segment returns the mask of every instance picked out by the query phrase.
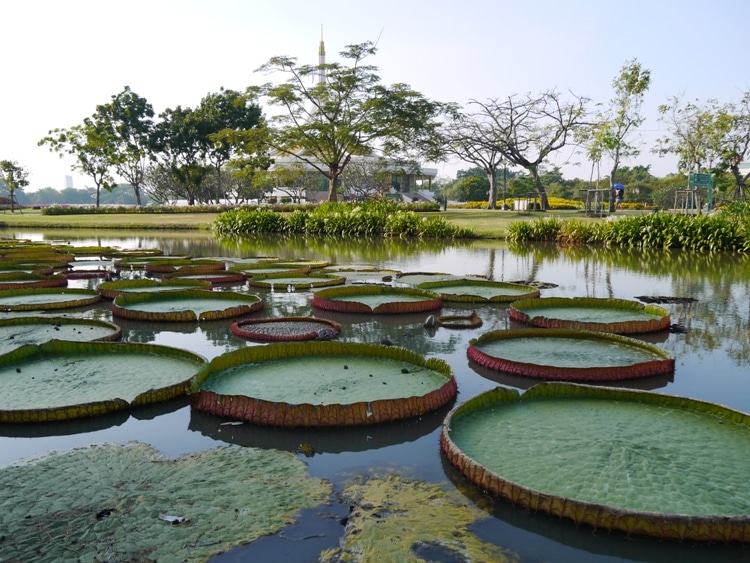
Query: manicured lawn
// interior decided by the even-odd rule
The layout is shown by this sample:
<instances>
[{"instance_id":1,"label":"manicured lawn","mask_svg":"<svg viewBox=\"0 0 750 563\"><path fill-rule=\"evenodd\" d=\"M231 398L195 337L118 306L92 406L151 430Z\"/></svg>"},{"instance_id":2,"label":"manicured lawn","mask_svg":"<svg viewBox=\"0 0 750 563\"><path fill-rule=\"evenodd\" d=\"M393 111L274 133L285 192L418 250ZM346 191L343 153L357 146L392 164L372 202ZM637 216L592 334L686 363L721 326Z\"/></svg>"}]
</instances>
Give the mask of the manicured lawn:
<instances>
[{"instance_id":1,"label":"manicured lawn","mask_svg":"<svg viewBox=\"0 0 750 563\"><path fill-rule=\"evenodd\" d=\"M43 215L37 209L12 212L8 211L0 213L0 228L44 228L51 229L72 228L136 230L210 230L217 213L105 214L90 214L51 216ZM576 218L601 222L602 218L587 218L579 211L565 211L533 212L529 214L519 214L515 211L471 209L450 209L429 216L440 215L452 224L473 229L482 238L504 238L507 227L514 221L535 221L542 217ZM618 212L618 216L627 212Z\"/></svg>"}]
</instances>

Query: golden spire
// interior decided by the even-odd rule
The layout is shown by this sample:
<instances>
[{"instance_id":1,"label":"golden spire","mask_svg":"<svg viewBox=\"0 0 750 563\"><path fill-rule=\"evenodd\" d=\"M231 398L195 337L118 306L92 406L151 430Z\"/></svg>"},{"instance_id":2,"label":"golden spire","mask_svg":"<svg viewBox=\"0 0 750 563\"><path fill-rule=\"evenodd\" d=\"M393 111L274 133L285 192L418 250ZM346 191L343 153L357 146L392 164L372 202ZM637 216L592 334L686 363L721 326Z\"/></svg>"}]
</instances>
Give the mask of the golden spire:
<instances>
[{"instance_id":1,"label":"golden spire","mask_svg":"<svg viewBox=\"0 0 750 563\"><path fill-rule=\"evenodd\" d=\"M318 83L322 85L325 81L325 50L323 38L323 26L321 23L321 37L318 54L319 56L319 62Z\"/></svg>"}]
</instances>

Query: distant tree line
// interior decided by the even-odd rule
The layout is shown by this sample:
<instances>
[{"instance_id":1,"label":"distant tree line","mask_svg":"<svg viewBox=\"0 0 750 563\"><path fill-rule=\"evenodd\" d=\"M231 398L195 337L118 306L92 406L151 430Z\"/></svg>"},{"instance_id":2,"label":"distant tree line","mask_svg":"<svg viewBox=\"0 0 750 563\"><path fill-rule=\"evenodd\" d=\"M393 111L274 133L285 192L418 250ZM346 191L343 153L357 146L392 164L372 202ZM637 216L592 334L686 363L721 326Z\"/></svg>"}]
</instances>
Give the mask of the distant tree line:
<instances>
[{"instance_id":1,"label":"distant tree line","mask_svg":"<svg viewBox=\"0 0 750 563\"><path fill-rule=\"evenodd\" d=\"M405 84L382 85L377 68L367 62L378 51L372 41L347 46L340 54L343 63L298 64L296 57L274 56L257 71L282 76L282 82L209 93L194 108L177 106L156 114L150 103L127 86L78 124L52 130L38 143L73 161L72 168L88 178L93 186L92 205L98 206L119 185L128 184L137 206L152 201L166 205L185 199L188 204L243 203L279 189L294 201L306 190L327 191L327 200L336 201L340 194L355 199L369 199L391 191L397 176L413 169L417 160L436 162L457 158L471 167L452 181L443 182L442 191L452 199L471 200L482 196L493 209L502 190L507 194L535 192L545 210L549 193L571 197L591 186L609 190L611 208L614 204L614 183L626 184L625 200L667 201L677 187L687 188L690 174L713 174L717 199L743 199L750 172L740 165L750 158L750 91L737 102L687 101L675 96L657 109L667 132L650 151L679 157L676 174L656 180L646 167L622 165L640 154L639 128L643 123L642 104L652 76L636 59L626 62L612 81L613 95L609 101L595 104L584 96L549 91L470 101L463 106L430 100ZM589 180L565 180L549 161L562 150L592 164ZM13 203L28 184L28 170L14 161L1 161L0 178ZM272 109L272 116L264 116L262 102Z\"/></svg>"}]
</instances>

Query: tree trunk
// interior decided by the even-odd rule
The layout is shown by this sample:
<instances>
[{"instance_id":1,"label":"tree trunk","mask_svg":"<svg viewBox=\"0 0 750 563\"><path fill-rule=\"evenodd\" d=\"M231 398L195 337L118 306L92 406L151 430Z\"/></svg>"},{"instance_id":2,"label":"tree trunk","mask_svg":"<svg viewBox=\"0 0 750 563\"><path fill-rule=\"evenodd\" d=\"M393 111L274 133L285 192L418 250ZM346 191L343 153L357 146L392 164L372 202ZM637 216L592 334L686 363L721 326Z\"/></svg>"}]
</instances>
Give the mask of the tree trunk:
<instances>
[{"instance_id":1,"label":"tree trunk","mask_svg":"<svg viewBox=\"0 0 750 563\"><path fill-rule=\"evenodd\" d=\"M542 211L547 211L549 207L548 199L545 188L542 184L538 173L538 169L534 166L527 168L532 175L536 189L537 195L539 196L541 208Z\"/></svg>"},{"instance_id":2,"label":"tree trunk","mask_svg":"<svg viewBox=\"0 0 750 563\"><path fill-rule=\"evenodd\" d=\"M494 168L490 167L490 169L486 170L487 176L490 184L488 202L488 209L496 209L497 193L497 184L495 170Z\"/></svg>"},{"instance_id":3,"label":"tree trunk","mask_svg":"<svg viewBox=\"0 0 750 563\"><path fill-rule=\"evenodd\" d=\"M337 192L337 188L338 180L340 175L340 171L331 171L328 177L329 183L328 201L332 202L336 202L338 199Z\"/></svg>"}]
</instances>

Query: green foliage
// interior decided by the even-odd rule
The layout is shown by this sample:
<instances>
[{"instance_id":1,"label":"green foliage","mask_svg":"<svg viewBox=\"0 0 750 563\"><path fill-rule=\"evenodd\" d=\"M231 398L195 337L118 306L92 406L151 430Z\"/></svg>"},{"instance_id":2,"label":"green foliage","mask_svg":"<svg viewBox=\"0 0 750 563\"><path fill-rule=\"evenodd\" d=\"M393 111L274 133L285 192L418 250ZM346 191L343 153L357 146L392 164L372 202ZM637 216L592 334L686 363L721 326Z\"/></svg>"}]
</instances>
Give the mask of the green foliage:
<instances>
[{"instance_id":1,"label":"green foliage","mask_svg":"<svg viewBox=\"0 0 750 563\"><path fill-rule=\"evenodd\" d=\"M380 236L434 238L469 238L475 236L471 230L457 227L448 223L441 217L421 217L407 206L385 201L368 203L347 203L327 202L309 209L298 209L286 216L266 208L230 210L220 214L213 223L213 230L221 235L241 235L265 232L294 233L309 235L356 237L375 237Z\"/></svg>"}]
</instances>

